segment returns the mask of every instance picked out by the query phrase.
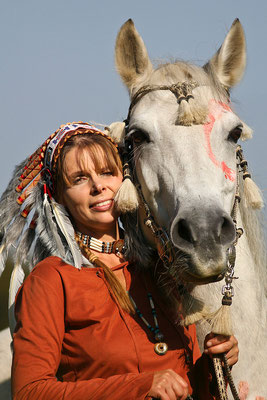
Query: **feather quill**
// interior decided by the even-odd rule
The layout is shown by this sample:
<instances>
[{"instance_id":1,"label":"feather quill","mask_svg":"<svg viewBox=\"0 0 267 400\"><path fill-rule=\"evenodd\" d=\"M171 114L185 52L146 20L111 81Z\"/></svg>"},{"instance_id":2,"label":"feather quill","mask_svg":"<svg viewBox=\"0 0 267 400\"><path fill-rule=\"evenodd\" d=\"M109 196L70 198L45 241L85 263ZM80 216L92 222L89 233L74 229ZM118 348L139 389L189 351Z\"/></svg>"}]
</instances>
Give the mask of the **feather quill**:
<instances>
[{"instance_id":1,"label":"feather quill","mask_svg":"<svg viewBox=\"0 0 267 400\"><path fill-rule=\"evenodd\" d=\"M4 271L7 257L8 251L9 246L5 243L1 245L0 250L0 277L3 272Z\"/></svg>"},{"instance_id":2,"label":"feather quill","mask_svg":"<svg viewBox=\"0 0 267 400\"><path fill-rule=\"evenodd\" d=\"M53 197L51 200L52 209L57 223L60 229L66 240L73 258L73 263L76 268L81 268L82 260L82 256L78 246L75 239L74 230L73 225L72 225L67 212L63 206L54 201ZM72 261L71 259L67 261Z\"/></svg>"},{"instance_id":3,"label":"feather quill","mask_svg":"<svg viewBox=\"0 0 267 400\"><path fill-rule=\"evenodd\" d=\"M47 193L44 193L43 204L41 208L37 210L39 215L38 214L37 222L36 231L39 235L40 239L43 243L43 244L51 255L55 255L64 258L65 251L64 247L57 230L57 226L53 219L53 215Z\"/></svg>"}]
</instances>

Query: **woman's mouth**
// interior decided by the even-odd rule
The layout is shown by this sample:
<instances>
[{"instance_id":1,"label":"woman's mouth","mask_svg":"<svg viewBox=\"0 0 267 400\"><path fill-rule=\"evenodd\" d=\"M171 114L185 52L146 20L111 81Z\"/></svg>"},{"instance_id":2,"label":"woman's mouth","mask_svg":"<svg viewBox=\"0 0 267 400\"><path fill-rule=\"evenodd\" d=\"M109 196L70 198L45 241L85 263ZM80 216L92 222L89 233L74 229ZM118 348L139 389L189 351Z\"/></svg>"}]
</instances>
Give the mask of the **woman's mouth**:
<instances>
[{"instance_id":1,"label":"woman's mouth","mask_svg":"<svg viewBox=\"0 0 267 400\"><path fill-rule=\"evenodd\" d=\"M95 211L106 211L110 209L112 207L113 201L112 199L108 200L107 200L96 203L90 206L90 210L91 209Z\"/></svg>"}]
</instances>

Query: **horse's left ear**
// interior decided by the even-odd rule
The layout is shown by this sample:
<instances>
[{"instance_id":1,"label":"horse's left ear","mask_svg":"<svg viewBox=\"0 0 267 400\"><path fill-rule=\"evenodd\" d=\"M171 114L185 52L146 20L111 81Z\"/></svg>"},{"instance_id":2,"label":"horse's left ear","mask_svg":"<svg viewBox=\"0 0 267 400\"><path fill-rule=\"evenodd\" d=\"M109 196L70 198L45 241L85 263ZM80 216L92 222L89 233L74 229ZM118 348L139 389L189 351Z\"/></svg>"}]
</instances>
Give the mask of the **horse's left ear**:
<instances>
[{"instance_id":1,"label":"horse's left ear","mask_svg":"<svg viewBox=\"0 0 267 400\"><path fill-rule=\"evenodd\" d=\"M121 28L118 34L116 42L115 55L116 68L122 79L130 91L136 85L146 78L153 70L153 68L143 41L141 37L135 28L133 21L130 18Z\"/></svg>"},{"instance_id":2,"label":"horse's left ear","mask_svg":"<svg viewBox=\"0 0 267 400\"><path fill-rule=\"evenodd\" d=\"M238 83L241 79L243 75L246 65L246 43L244 31L239 19L235 19L221 47L209 62L204 68L212 67L212 69L216 74L219 80L222 84L228 88L230 88Z\"/></svg>"}]
</instances>

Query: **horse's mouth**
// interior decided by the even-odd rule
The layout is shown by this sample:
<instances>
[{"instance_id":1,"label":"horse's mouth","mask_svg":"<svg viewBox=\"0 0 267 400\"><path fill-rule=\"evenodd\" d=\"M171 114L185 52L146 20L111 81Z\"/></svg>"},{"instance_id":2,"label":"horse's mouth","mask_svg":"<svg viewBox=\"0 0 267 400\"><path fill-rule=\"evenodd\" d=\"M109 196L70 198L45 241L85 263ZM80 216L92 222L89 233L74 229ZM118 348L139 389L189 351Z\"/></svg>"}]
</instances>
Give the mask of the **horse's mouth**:
<instances>
[{"instance_id":1,"label":"horse's mouth","mask_svg":"<svg viewBox=\"0 0 267 400\"><path fill-rule=\"evenodd\" d=\"M223 279L225 275L226 270L218 274L206 277L201 277L187 272L183 272L183 277L182 275L183 280L187 283L192 283L198 285L203 285L205 284L217 282Z\"/></svg>"}]
</instances>

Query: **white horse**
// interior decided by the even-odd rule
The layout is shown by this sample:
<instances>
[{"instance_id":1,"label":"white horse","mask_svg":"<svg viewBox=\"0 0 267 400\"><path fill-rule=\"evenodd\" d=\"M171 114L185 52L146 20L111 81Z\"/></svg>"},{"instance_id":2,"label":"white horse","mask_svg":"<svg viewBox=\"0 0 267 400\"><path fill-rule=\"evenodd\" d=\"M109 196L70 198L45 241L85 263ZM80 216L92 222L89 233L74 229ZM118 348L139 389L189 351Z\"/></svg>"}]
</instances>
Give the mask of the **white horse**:
<instances>
[{"instance_id":1,"label":"white horse","mask_svg":"<svg viewBox=\"0 0 267 400\"><path fill-rule=\"evenodd\" d=\"M220 307L222 282L211 283L221 279L226 270L228 249L235 239L235 226L231 214L238 191L242 200L235 210L238 227L243 228L245 234L238 240L235 273L240 278L233 283L235 294L231 308L234 333L239 340L240 356L239 362L233 369L234 380L239 387L241 399L254 399L258 396L267 396L267 378L266 263L263 239L257 214L250 206L259 206L245 192L242 176L249 177L243 163L243 173L238 172L236 157L237 140L251 137L251 131L233 111L229 98L229 91L242 77L246 62L245 37L239 20L235 20L220 49L203 68L183 62L167 63L154 70L144 44L130 19L122 27L117 37L116 50L116 63L119 74L129 90L131 100L126 137L132 144L134 172L141 186L142 193L156 221L168 234L176 250L176 259L171 269L172 277L197 284L209 283L195 288L195 292L213 309ZM126 219L131 250L135 255L138 247L140 262L147 256L147 242L141 238L143 233L153 246L144 226L141 231L137 224ZM209 327L200 324L198 330L201 340ZM238 185L238 175L240 175L240 189ZM255 186L250 194L257 189Z\"/></svg>"}]
</instances>

